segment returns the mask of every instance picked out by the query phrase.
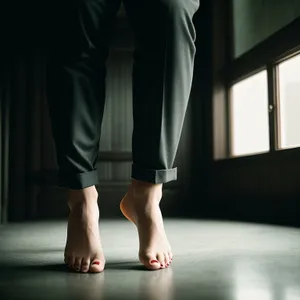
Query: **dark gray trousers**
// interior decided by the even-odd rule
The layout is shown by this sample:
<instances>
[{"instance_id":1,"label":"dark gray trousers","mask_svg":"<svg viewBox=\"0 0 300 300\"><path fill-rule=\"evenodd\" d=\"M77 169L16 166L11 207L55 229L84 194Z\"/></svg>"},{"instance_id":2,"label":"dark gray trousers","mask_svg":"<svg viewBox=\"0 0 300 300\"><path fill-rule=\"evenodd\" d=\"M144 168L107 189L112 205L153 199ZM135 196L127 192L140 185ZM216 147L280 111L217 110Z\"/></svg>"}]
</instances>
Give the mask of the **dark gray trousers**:
<instances>
[{"instance_id":1,"label":"dark gray trousers","mask_svg":"<svg viewBox=\"0 0 300 300\"><path fill-rule=\"evenodd\" d=\"M132 167L132 178L153 183L165 183L177 179L177 169L173 167L184 120L192 83L196 35L192 17L199 7L199 0L124 0L124 5L135 35L135 46L133 72L133 115L134 127L132 139L133 162ZM47 97L59 169L59 185L73 189L81 189L98 183L96 164L98 154L105 97L105 78L106 74L105 63L109 53L108 44L110 27L122 0L72 0L69 5L58 7L61 11L58 21L55 44L51 48L47 74Z\"/></svg>"}]
</instances>

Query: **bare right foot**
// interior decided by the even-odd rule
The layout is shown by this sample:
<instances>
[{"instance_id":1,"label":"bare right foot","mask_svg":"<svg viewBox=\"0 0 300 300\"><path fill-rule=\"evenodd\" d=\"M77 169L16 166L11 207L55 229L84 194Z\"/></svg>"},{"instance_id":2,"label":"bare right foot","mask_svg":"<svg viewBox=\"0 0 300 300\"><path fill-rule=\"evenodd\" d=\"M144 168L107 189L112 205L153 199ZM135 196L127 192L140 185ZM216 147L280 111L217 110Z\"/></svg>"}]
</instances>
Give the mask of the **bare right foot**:
<instances>
[{"instance_id":1,"label":"bare right foot","mask_svg":"<svg viewBox=\"0 0 300 300\"><path fill-rule=\"evenodd\" d=\"M127 193L121 201L120 208L124 216L131 221L137 226L139 237L140 246L139 253L139 258L141 262L147 268L151 270L155 270L168 267L171 264L173 257L172 251L165 232L162 215L159 205L162 195L162 184L153 184L141 181L133 180L131 185L130 185Z\"/></svg>"},{"instance_id":2,"label":"bare right foot","mask_svg":"<svg viewBox=\"0 0 300 300\"><path fill-rule=\"evenodd\" d=\"M88 272L96 273L104 271L105 261L102 249L99 232L99 227L98 223L99 221L98 194L94 186L81 190L69 190L68 203L70 209L70 213L68 222L67 239L65 250L65 263L71 268L79 272L87 273Z\"/></svg>"}]
</instances>

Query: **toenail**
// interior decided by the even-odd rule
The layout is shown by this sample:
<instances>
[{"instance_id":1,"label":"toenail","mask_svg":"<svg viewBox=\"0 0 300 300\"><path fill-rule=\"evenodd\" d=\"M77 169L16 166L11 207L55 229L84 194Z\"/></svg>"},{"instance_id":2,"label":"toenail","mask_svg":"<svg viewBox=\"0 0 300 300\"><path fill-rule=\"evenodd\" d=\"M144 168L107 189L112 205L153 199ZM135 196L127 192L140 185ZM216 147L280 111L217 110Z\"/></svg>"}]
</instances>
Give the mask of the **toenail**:
<instances>
[{"instance_id":1,"label":"toenail","mask_svg":"<svg viewBox=\"0 0 300 300\"><path fill-rule=\"evenodd\" d=\"M95 263L96 265L100 265L100 262L98 261L93 262L93 266Z\"/></svg>"},{"instance_id":2,"label":"toenail","mask_svg":"<svg viewBox=\"0 0 300 300\"><path fill-rule=\"evenodd\" d=\"M160 263L156 260L151 260L150 262L151 264L156 263Z\"/></svg>"}]
</instances>

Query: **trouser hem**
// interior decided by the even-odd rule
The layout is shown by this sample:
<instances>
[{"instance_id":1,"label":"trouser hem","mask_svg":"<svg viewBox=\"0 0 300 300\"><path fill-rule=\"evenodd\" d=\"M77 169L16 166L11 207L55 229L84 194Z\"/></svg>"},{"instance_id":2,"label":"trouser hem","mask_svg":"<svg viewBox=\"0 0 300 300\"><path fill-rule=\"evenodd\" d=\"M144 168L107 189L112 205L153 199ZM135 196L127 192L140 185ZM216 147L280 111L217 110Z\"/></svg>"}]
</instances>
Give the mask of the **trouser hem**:
<instances>
[{"instance_id":1,"label":"trouser hem","mask_svg":"<svg viewBox=\"0 0 300 300\"><path fill-rule=\"evenodd\" d=\"M71 189L82 189L86 188L90 186L97 185L99 181L98 177L98 173L97 169L92 171L83 173L74 174L62 172L61 171L58 175L58 184L59 186Z\"/></svg>"},{"instance_id":2,"label":"trouser hem","mask_svg":"<svg viewBox=\"0 0 300 300\"><path fill-rule=\"evenodd\" d=\"M158 170L154 169L149 169L138 166L136 164L132 164L132 173L131 177L134 179L148 182L157 184L162 183L166 183L168 182L177 180L177 168L167 169L162 169Z\"/></svg>"}]
</instances>

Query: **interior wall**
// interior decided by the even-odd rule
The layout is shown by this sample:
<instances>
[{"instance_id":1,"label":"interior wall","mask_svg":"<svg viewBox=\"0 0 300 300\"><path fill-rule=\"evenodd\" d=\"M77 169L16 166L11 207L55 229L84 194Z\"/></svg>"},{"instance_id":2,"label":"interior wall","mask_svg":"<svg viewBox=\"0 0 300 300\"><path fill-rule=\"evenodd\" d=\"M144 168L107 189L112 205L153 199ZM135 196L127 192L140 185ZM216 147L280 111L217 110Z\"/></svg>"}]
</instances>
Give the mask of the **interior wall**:
<instances>
[{"instance_id":1,"label":"interior wall","mask_svg":"<svg viewBox=\"0 0 300 300\"><path fill-rule=\"evenodd\" d=\"M190 103L191 111L192 133L192 157L190 187L189 197L185 197L185 203L182 203L189 217L201 218L206 216L210 206L210 202L208 197L210 172L212 146L212 104L211 100L212 96L212 61L213 57L212 44L213 39L212 32L211 6L209 0L202 0L200 7L194 18L197 34L196 45L197 51L195 60L194 77Z\"/></svg>"},{"instance_id":2,"label":"interior wall","mask_svg":"<svg viewBox=\"0 0 300 300\"><path fill-rule=\"evenodd\" d=\"M234 36L234 57L237 57L243 54L265 39L291 22L295 19L300 16L300 1L296 0L239 0L233 0Z\"/></svg>"},{"instance_id":3,"label":"interior wall","mask_svg":"<svg viewBox=\"0 0 300 300\"><path fill-rule=\"evenodd\" d=\"M9 111L10 111L9 94L9 79L10 73L9 71L4 79L1 75L0 82L0 168L1 166L0 173L0 225L6 222L7 218L8 193L9 161L9 134L10 136L9 127L10 116Z\"/></svg>"},{"instance_id":4,"label":"interior wall","mask_svg":"<svg viewBox=\"0 0 300 300\"><path fill-rule=\"evenodd\" d=\"M289 157L278 159L268 159L267 157L263 159L252 157L252 159L237 161L216 162L212 167L212 172L210 194L211 204L218 203L219 210L214 214L223 218L228 218L258 222L263 222L295 226L300 226L299 216L300 204L299 200L300 192L299 182L300 170L300 155L299 152Z\"/></svg>"}]
</instances>

